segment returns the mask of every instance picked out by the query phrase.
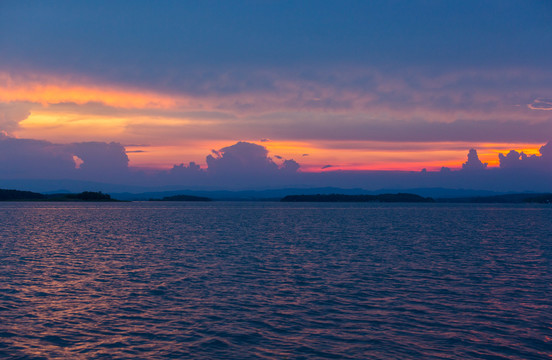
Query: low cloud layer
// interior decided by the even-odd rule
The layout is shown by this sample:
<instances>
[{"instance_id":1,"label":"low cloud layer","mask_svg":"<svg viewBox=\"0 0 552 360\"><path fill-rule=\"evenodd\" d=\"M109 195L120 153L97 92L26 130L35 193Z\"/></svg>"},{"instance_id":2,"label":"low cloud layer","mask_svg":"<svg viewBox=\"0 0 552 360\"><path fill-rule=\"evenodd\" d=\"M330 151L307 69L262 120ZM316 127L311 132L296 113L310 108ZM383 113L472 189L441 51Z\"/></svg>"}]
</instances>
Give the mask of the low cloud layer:
<instances>
[{"instance_id":1,"label":"low cloud layer","mask_svg":"<svg viewBox=\"0 0 552 360\"><path fill-rule=\"evenodd\" d=\"M476 150L474 149L470 149L467 156L467 161L463 164L462 165L462 169L465 170L470 171L474 171L483 170L487 168L487 163L482 163L479 158Z\"/></svg>"},{"instance_id":2,"label":"low cloud layer","mask_svg":"<svg viewBox=\"0 0 552 360\"><path fill-rule=\"evenodd\" d=\"M506 154L499 154L500 168L503 169L520 169L541 171L545 172L552 171L552 142L549 142L539 149L540 155L533 155L527 156L524 152L520 152L513 150Z\"/></svg>"},{"instance_id":3,"label":"low cloud layer","mask_svg":"<svg viewBox=\"0 0 552 360\"><path fill-rule=\"evenodd\" d=\"M207 168L202 168L194 162L177 165L166 171L141 172L128 166L128 158L124 147L120 143L86 142L66 144L57 144L46 141L14 138L0 133L0 181L12 179L77 180L119 184L123 192L125 184L149 188L162 187L204 189L258 189L276 187L304 186L317 187L322 186L355 187L373 190L384 188L444 187L502 191L552 191L552 141L542 146L538 155L528 155L515 150L499 155L500 167L489 167L479 159L476 149L469 149L466 161L458 171L444 166L440 171L352 171L334 170L328 165L323 172L302 172L299 163L292 159L273 159L264 146L248 142L241 142L216 150L206 156Z\"/></svg>"},{"instance_id":4,"label":"low cloud layer","mask_svg":"<svg viewBox=\"0 0 552 360\"><path fill-rule=\"evenodd\" d=\"M268 155L268 151L264 146L246 142L239 142L233 145L217 150L212 150L212 154L206 157L207 169L201 169L196 163L192 162L187 165L175 165L168 173L160 175L172 184L183 183L197 185L197 183L208 184L215 186L244 187L251 186L260 186L283 185L296 175L300 167L298 163L292 159L284 159L277 157L282 160L280 166Z\"/></svg>"},{"instance_id":5,"label":"low cloud layer","mask_svg":"<svg viewBox=\"0 0 552 360\"><path fill-rule=\"evenodd\" d=\"M0 133L0 177L15 179L75 179L99 181L129 181L128 158L122 145L118 143L88 142L65 144L56 144L46 141L27 139L18 139Z\"/></svg>"}]
</instances>

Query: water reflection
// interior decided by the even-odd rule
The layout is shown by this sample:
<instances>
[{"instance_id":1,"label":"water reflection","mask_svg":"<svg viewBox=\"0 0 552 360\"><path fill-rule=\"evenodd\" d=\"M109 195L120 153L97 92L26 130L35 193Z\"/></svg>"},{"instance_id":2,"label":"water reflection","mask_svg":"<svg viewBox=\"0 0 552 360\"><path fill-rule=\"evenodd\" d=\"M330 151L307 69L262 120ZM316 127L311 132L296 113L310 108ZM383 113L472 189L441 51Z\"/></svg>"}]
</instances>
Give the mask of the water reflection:
<instances>
[{"instance_id":1,"label":"water reflection","mask_svg":"<svg viewBox=\"0 0 552 360\"><path fill-rule=\"evenodd\" d=\"M0 358L107 358L302 358L405 359L484 358L539 359L551 356L551 305L552 211L551 207L418 205L306 204L246 203L178 204L47 204L13 203L0 205L0 345Z\"/></svg>"}]
</instances>

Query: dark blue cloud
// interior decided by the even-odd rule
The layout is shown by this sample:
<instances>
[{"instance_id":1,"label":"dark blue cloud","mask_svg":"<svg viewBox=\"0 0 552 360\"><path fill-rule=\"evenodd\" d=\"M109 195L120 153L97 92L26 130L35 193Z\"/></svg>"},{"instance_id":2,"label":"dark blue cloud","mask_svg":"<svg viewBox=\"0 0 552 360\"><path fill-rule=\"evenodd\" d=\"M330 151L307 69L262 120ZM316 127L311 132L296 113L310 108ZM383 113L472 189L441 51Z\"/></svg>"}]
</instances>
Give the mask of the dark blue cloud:
<instances>
[{"instance_id":1,"label":"dark blue cloud","mask_svg":"<svg viewBox=\"0 0 552 360\"><path fill-rule=\"evenodd\" d=\"M89 142L66 144L57 144L46 141L30 139L17 139L0 133L0 178L45 179L76 179L100 181L117 181L127 182L132 181L132 176L129 172L127 155L123 146L119 143Z\"/></svg>"},{"instance_id":2,"label":"dark blue cloud","mask_svg":"<svg viewBox=\"0 0 552 360\"><path fill-rule=\"evenodd\" d=\"M264 146L252 143L240 141L233 145L217 150L212 150L210 155L206 156L207 168L203 169L193 162L186 165L182 164L173 166L168 172L161 172L156 179L149 179L149 181L167 183L171 185L204 186L211 186L231 188L242 187L240 188L285 185L297 177L300 166L295 160L284 160L280 166L274 162L272 158L268 156L268 151Z\"/></svg>"},{"instance_id":3,"label":"dark blue cloud","mask_svg":"<svg viewBox=\"0 0 552 360\"><path fill-rule=\"evenodd\" d=\"M513 150L506 154L499 154L500 169L513 170L532 170L548 172L552 172L552 141L550 141L545 145L544 145L539 149L540 155L533 155L527 156L524 152L520 152Z\"/></svg>"},{"instance_id":4,"label":"dark blue cloud","mask_svg":"<svg viewBox=\"0 0 552 360\"><path fill-rule=\"evenodd\" d=\"M184 1L178 2L116 1L75 2L1 1L0 6L0 68L24 68L63 73L82 74L98 78L176 89L183 83L198 89L231 70L238 68L243 70L272 68L323 67L339 64L399 68L407 66L456 69L460 67L547 67L552 53L552 6L549 2L493 1L334 1L313 0L309 1ZM228 92L236 87L266 87L262 78L228 82Z\"/></svg>"},{"instance_id":5,"label":"dark blue cloud","mask_svg":"<svg viewBox=\"0 0 552 360\"><path fill-rule=\"evenodd\" d=\"M231 146L223 148L213 153L216 156L208 155L206 159L209 173L217 174L230 177L248 175L260 176L261 175L272 175L278 170L278 166L268 155L267 149L263 146L246 142L239 142Z\"/></svg>"}]
</instances>

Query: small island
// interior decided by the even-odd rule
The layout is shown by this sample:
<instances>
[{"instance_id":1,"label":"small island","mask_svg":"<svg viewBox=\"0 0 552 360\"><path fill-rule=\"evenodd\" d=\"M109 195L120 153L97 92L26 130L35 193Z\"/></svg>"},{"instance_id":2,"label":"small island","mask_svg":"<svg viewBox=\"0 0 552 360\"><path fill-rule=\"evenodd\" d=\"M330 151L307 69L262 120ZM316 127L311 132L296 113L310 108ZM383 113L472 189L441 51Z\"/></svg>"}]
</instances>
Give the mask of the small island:
<instances>
[{"instance_id":1,"label":"small island","mask_svg":"<svg viewBox=\"0 0 552 360\"><path fill-rule=\"evenodd\" d=\"M552 204L552 193L524 193L520 194L516 193L517 194L509 194L489 196L466 197L458 198L448 198L438 199L437 202L450 203L475 203L479 204L490 203L498 203L521 204L525 203L548 204Z\"/></svg>"},{"instance_id":2,"label":"small island","mask_svg":"<svg viewBox=\"0 0 552 360\"><path fill-rule=\"evenodd\" d=\"M79 193L68 193L44 194L28 191L24 191L8 189L0 189L0 201L35 201L46 202L50 201L55 202L117 202L120 200L112 199L110 195L100 192L102 191L96 192L87 191Z\"/></svg>"},{"instance_id":3,"label":"small island","mask_svg":"<svg viewBox=\"0 0 552 360\"><path fill-rule=\"evenodd\" d=\"M161 199L150 199L150 201L200 201L206 202L211 201L213 200L210 198L198 196L186 195L173 195L175 196L170 196L164 197Z\"/></svg>"},{"instance_id":4,"label":"small island","mask_svg":"<svg viewBox=\"0 0 552 360\"><path fill-rule=\"evenodd\" d=\"M396 194L364 195L325 194L305 195L288 195L281 199L282 202L397 202L420 203L434 202L434 199L413 194L403 193L398 193Z\"/></svg>"},{"instance_id":5,"label":"small island","mask_svg":"<svg viewBox=\"0 0 552 360\"><path fill-rule=\"evenodd\" d=\"M548 193L549 194L543 194L530 197L524 199L524 202L529 203L551 204L552 204L552 194Z\"/></svg>"}]
</instances>

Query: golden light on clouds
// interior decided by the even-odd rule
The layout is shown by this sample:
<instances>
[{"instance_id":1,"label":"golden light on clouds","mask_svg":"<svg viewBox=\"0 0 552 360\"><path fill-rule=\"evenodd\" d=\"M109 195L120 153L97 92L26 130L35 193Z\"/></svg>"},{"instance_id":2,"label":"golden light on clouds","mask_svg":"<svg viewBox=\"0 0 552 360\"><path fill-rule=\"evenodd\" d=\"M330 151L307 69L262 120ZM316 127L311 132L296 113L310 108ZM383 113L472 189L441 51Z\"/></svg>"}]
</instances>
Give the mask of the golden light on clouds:
<instances>
[{"instance_id":1,"label":"golden light on clouds","mask_svg":"<svg viewBox=\"0 0 552 360\"><path fill-rule=\"evenodd\" d=\"M48 76L37 76L29 78L15 78L5 73L0 73L0 102L8 102L23 101L37 103L44 105L64 103L84 104L89 103L99 103L118 108L135 108L139 109L150 108L170 109L187 104L187 99L181 96L177 97L153 92L128 88L90 84L80 84Z\"/></svg>"},{"instance_id":2,"label":"golden light on clouds","mask_svg":"<svg viewBox=\"0 0 552 360\"><path fill-rule=\"evenodd\" d=\"M327 140L343 131L342 137L358 138L345 131L348 127L364 131L371 126L376 130L397 119L406 119L414 115L424 119L419 126L428 126L427 121L435 121L436 125L450 124L453 118L448 112L439 109L378 107L360 111L357 102L363 102L368 98L347 94L343 97L352 108L339 108L333 111L307 109L308 101L288 101L302 91L288 84L289 91L282 96L252 93L240 94L239 99L229 95L196 97L166 94L137 88L96 84L92 81L36 75L15 76L0 72L0 103L25 103L30 105L29 115L11 130L17 137L46 140L61 143L84 141L113 141L125 144L147 144L149 148L128 148L131 166L169 168L173 165L193 161L205 166L205 158L213 149L218 150L240 141L250 141L265 146L275 163L280 164L286 159L293 159L302 165L302 171L343 170L437 170L443 166L460 168L470 148L477 148L480 160L492 167L499 166L498 154L514 149L530 155L539 153L540 144L516 143L420 142L344 140ZM547 110L551 102L546 99L536 99L534 109ZM247 110L239 110L242 103L252 104L252 108L259 109L261 115L250 115ZM314 133L321 139L298 140L296 133ZM270 136L274 133L281 133L281 138L264 141L253 137L259 134ZM414 128L415 120L401 122ZM301 108L301 112L293 112L293 107ZM344 117L339 112L351 113Z\"/></svg>"},{"instance_id":3,"label":"golden light on clouds","mask_svg":"<svg viewBox=\"0 0 552 360\"><path fill-rule=\"evenodd\" d=\"M373 143L367 143L365 148L346 149L337 147L333 148L327 143L284 141L263 141L252 139L240 139L244 141L252 142L265 146L274 162L280 165L287 159L293 159L301 165L301 171L312 172L339 170L349 171L354 170L369 171L380 170L403 171L419 171L425 168L429 171L439 171L443 166L458 170L467 159L467 153L472 146L468 144L439 144L423 143L415 144L416 149L377 149ZM211 140L183 141L179 145L127 146L131 166L141 167L170 169L175 164L194 162L206 168L205 157L210 154L212 149L217 150L235 144L236 140ZM476 146L480 160L490 167L495 167L499 165L498 156L499 152L505 154L513 148L528 155L539 154L540 145L528 144L511 144L483 143ZM378 143L383 147L394 145Z\"/></svg>"},{"instance_id":4,"label":"golden light on clouds","mask_svg":"<svg viewBox=\"0 0 552 360\"><path fill-rule=\"evenodd\" d=\"M75 113L64 113L33 110L27 118L19 123L19 129L17 133L20 137L48 139L59 141L70 138L74 141L91 141L96 139L115 138L124 134L125 128L128 123L128 119L109 116L92 116Z\"/></svg>"}]
</instances>

